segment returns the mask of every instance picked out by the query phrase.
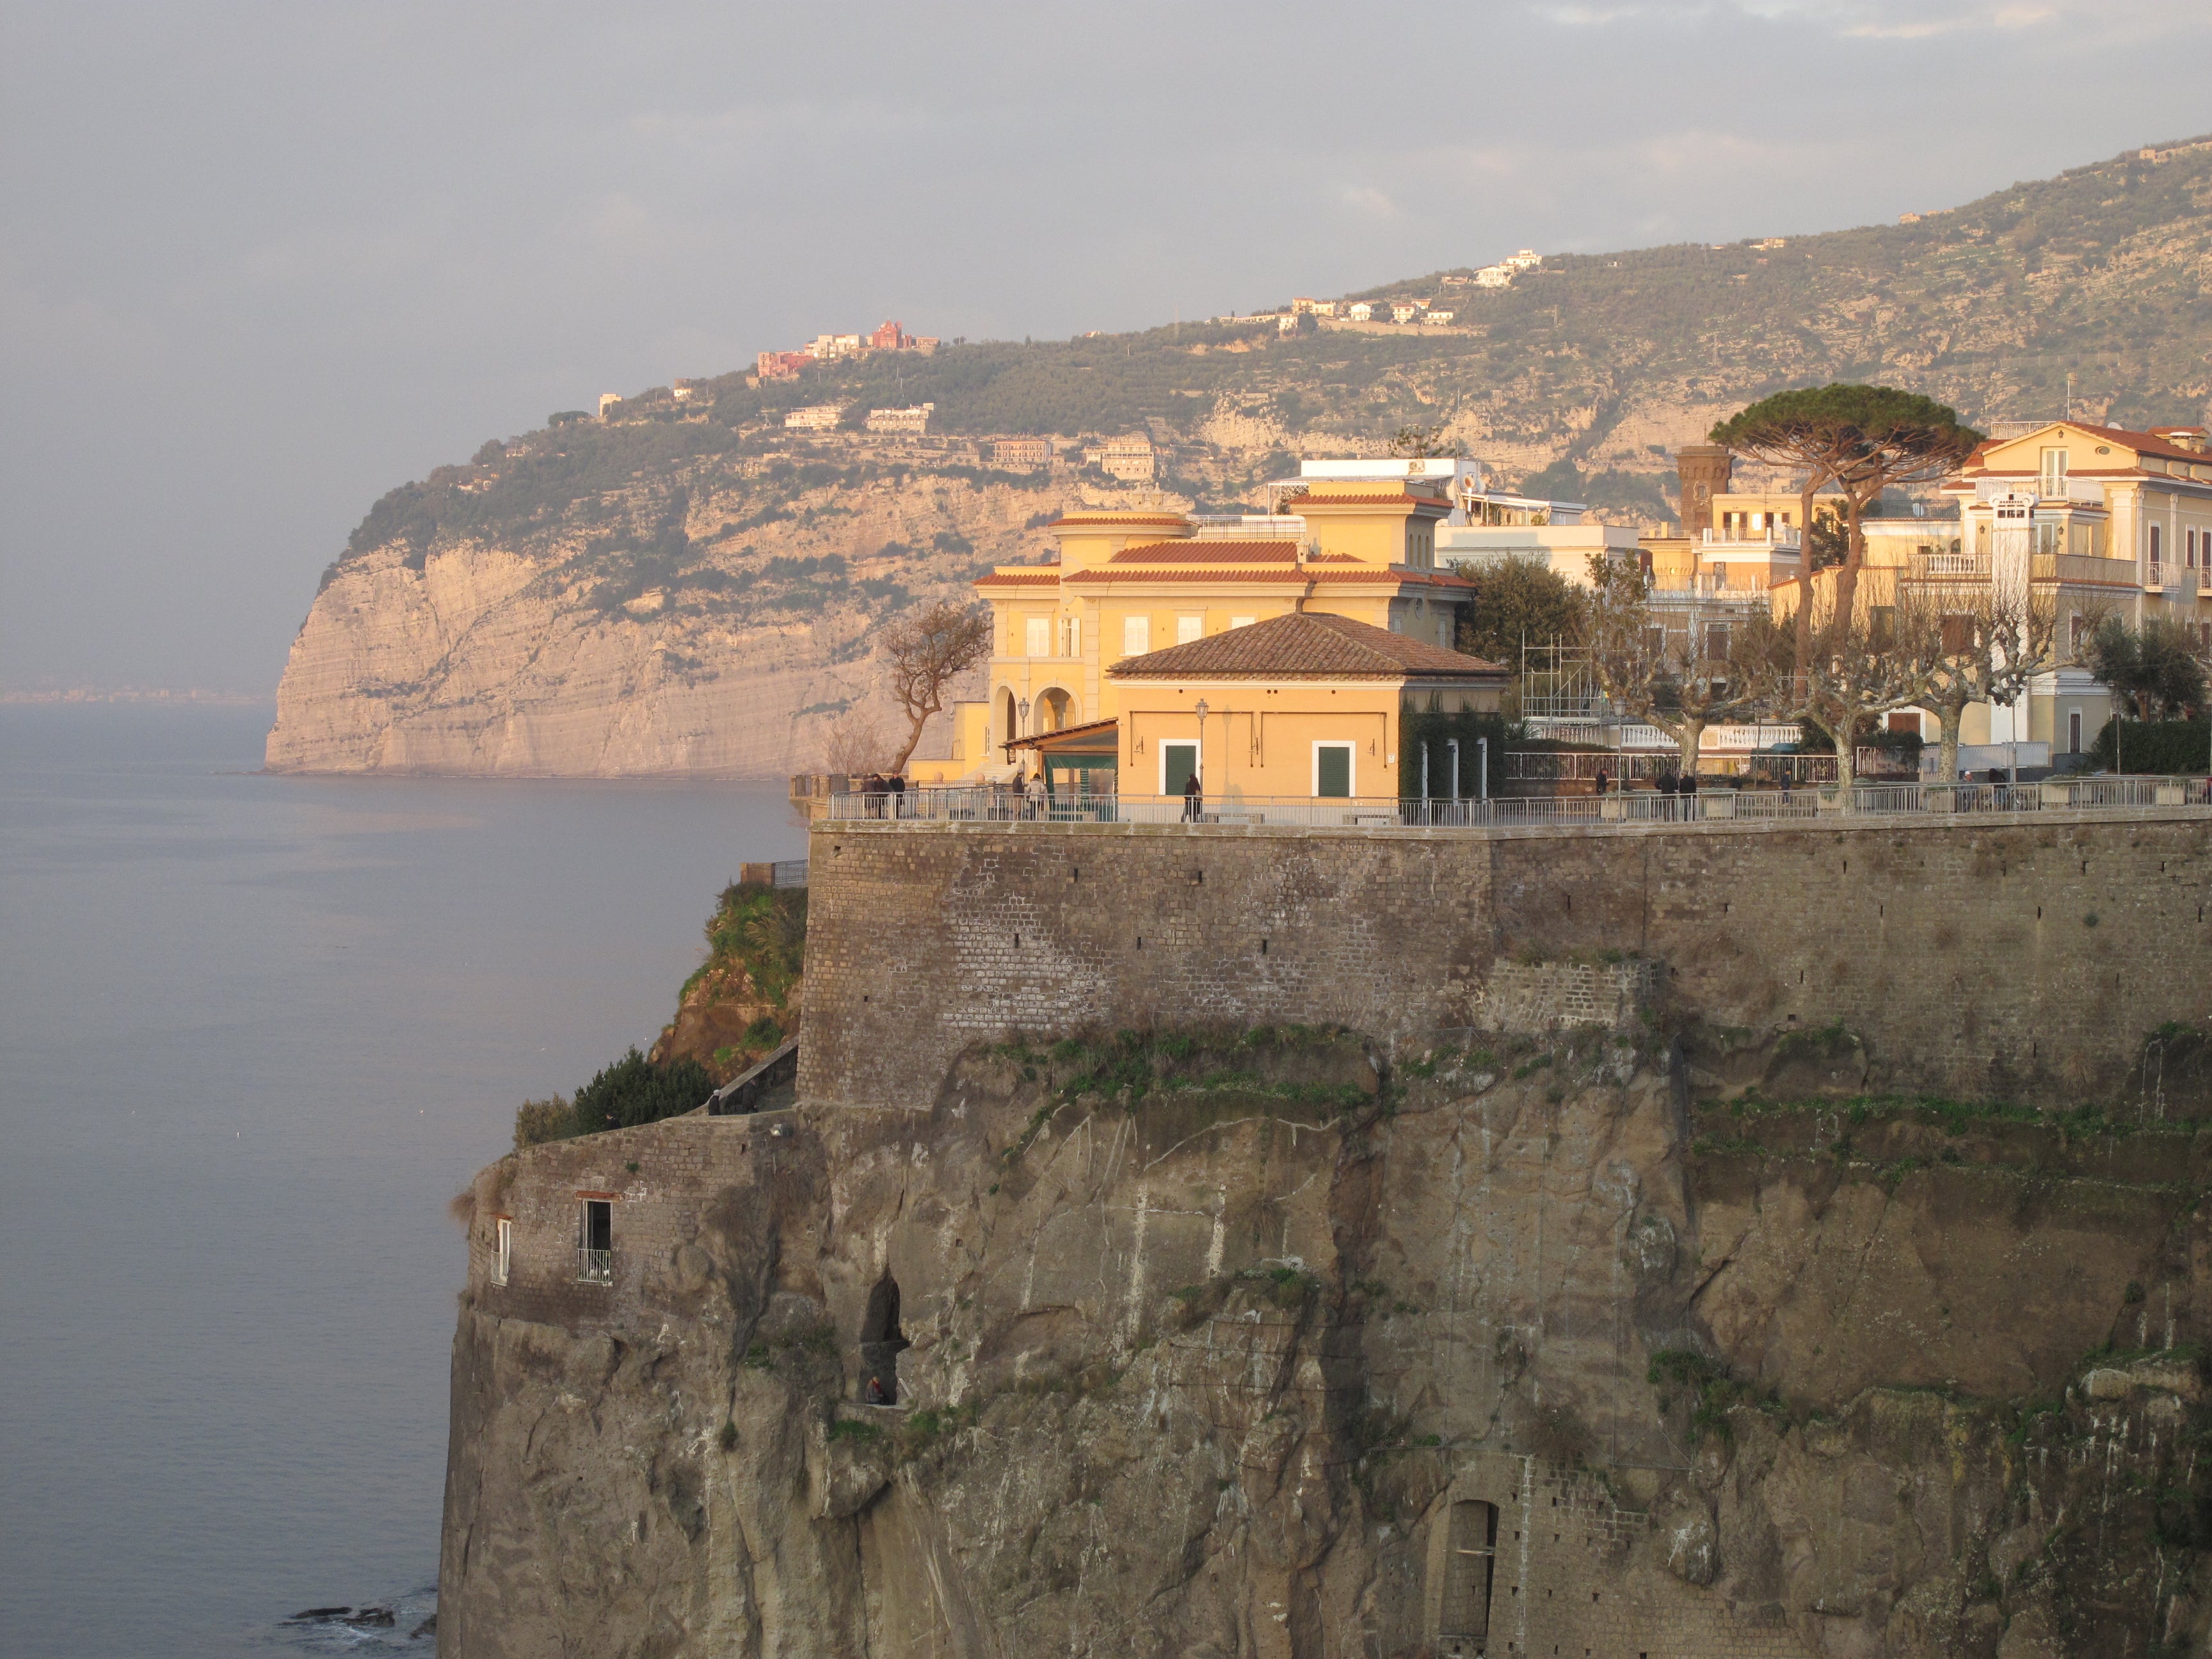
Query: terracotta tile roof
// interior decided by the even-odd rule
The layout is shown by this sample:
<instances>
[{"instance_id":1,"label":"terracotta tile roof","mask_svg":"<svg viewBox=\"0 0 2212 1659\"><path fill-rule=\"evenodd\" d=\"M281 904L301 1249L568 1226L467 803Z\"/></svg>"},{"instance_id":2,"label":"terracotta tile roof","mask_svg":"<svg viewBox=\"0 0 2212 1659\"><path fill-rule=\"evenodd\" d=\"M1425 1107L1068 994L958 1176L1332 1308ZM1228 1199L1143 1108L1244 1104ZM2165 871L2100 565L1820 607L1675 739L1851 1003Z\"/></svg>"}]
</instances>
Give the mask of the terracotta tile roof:
<instances>
[{"instance_id":1,"label":"terracotta tile roof","mask_svg":"<svg viewBox=\"0 0 2212 1659\"><path fill-rule=\"evenodd\" d=\"M1144 565L1119 568L1099 567L1067 572L1063 585L1071 589L1115 584L1194 583L1234 588L1261 584L1300 586L1307 584L1391 586L1468 590L1475 584L1459 576L1364 565L1350 561L1336 565L1258 564L1194 568Z\"/></svg>"},{"instance_id":2,"label":"terracotta tile roof","mask_svg":"<svg viewBox=\"0 0 2212 1659\"><path fill-rule=\"evenodd\" d=\"M1060 580L1060 570L1056 567L1049 567L1032 571L995 571L977 580L975 586L1057 586Z\"/></svg>"},{"instance_id":3,"label":"terracotta tile roof","mask_svg":"<svg viewBox=\"0 0 2212 1659\"><path fill-rule=\"evenodd\" d=\"M1146 543L1125 547L1112 556L1109 563L1169 562L1181 563L1294 562L1300 543L1294 539L1252 539L1201 541L1187 539Z\"/></svg>"},{"instance_id":4,"label":"terracotta tile roof","mask_svg":"<svg viewBox=\"0 0 2212 1659\"><path fill-rule=\"evenodd\" d=\"M1399 490L1395 491L1337 495L1330 494L1317 495L1304 492L1284 498L1277 510L1285 514L1302 511L1306 505L1411 505L1436 509L1447 514L1453 510L1451 502L1437 497Z\"/></svg>"},{"instance_id":5,"label":"terracotta tile roof","mask_svg":"<svg viewBox=\"0 0 2212 1659\"><path fill-rule=\"evenodd\" d=\"M1129 513L1126 514L1064 514L1046 526L1050 529L1069 526L1097 526L1100 527L1160 526L1186 526L1188 520L1182 514L1171 513L1145 514Z\"/></svg>"},{"instance_id":6,"label":"terracotta tile roof","mask_svg":"<svg viewBox=\"0 0 2212 1659\"><path fill-rule=\"evenodd\" d=\"M2212 464L2212 455L2191 451L2148 433L2094 425L2076 420L2050 422L2051 425L2066 425L2079 431L2122 445L2140 453L2199 464ZM1968 470L1980 467L1986 452L2021 440L2015 438L2001 441L1987 440L1978 446L1966 465Z\"/></svg>"},{"instance_id":7,"label":"terracotta tile roof","mask_svg":"<svg viewBox=\"0 0 2212 1659\"><path fill-rule=\"evenodd\" d=\"M1110 678L1158 679L1236 678L1282 679L1500 678L1507 672L1498 665L1342 617L1315 612L1295 612L1122 660L1108 668Z\"/></svg>"}]
</instances>

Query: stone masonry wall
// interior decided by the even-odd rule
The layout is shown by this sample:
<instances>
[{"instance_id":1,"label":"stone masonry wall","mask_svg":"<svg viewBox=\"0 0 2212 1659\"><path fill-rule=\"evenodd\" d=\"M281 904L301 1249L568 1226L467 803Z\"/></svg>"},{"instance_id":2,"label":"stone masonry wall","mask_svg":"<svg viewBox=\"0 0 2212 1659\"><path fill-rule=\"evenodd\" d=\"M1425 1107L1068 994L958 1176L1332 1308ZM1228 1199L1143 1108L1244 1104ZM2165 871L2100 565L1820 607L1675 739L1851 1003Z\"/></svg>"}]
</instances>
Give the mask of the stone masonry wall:
<instances>
[{"instance_id":1,"label":"stone masonry wall","mask_svg":"<svg viewBox=\"0 0 2212 1659\"><path fill-rule=\"evenodd\" d=\"M1103 825L821 824L813 830L804 1098L825 1104L918 1105L963 1044L1012 1032L1206 1023L1339 1023L1398 1046L1450 1028L1534 1029L1575 1017L1577 999L1634 997L1630 986L1560 980L1552 1014L1533 996L1532 964L1631 959L1658 969L1672 1006L1716 1028L1768 1034L1844 1024L1866 1044L1869 1085L2060 1101L2119 1090L2145 1034L2203 1012L2212 823L2179 809L2130 818L2052 813L2018 825L1987 818L1493 833Z\"/></svg>"}]
</instances>

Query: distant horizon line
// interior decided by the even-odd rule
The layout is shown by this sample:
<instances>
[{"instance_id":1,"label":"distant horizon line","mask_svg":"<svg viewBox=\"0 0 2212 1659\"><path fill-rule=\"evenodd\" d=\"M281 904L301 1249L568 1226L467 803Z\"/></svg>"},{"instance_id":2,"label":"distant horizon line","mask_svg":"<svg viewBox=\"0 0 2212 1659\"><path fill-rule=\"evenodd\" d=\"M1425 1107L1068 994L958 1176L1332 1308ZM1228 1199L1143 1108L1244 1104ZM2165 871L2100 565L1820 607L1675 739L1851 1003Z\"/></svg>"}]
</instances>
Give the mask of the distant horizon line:
<instances>
[{"instance_id":1,"label":"distant horizon line","mask_svg":"<svg viewBox=\"0 0 2212 1659\"><path fill-rule=\"evenodd\" d=\"M242 707L276 705L276 688L257 693L198 687L155 687L77 685L57 688L0 688L0 706L71 704L158 703Z\"/></svg>"}]
</instances>

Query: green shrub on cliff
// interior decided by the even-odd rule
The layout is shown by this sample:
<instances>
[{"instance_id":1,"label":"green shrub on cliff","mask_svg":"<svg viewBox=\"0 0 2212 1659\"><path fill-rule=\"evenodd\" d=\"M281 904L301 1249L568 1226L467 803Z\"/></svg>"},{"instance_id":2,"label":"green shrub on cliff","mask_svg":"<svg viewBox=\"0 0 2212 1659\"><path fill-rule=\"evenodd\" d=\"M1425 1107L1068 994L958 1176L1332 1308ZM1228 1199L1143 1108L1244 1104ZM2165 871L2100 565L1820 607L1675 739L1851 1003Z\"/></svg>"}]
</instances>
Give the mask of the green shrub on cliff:
<instances>
[{"instance_id":1,"label":"green shrub on cliff","mask_svg":"<svg viewBox=\"0 0 2212 1659\"><path fill-rule=\"evenodd\" d=\"M576 1094L571 1111L580 1134L647 1123L690 1111L704 1103L714 1086L705 1068L687 1058L656 1065L633 1046L623 1057L601 1071Z\"/></svg>"},{"instance_id":2,"label":"green shrub on cliff","mask_svg":"<svg viewBox=\"0 0 2212 1659\"><path fill-rule=\"evenodd\" d=\"M715 1086L710 1075L697 1062L685 1057L661 1064L647 1059L634 1046L623 1058L601 1070L568 1101L557 1095L545 1101L526 1101L517 1111L514 1139L516 1149L618 1127L634 1127L688 1112L702 1104Z\"/></svg>"}]
</instances>

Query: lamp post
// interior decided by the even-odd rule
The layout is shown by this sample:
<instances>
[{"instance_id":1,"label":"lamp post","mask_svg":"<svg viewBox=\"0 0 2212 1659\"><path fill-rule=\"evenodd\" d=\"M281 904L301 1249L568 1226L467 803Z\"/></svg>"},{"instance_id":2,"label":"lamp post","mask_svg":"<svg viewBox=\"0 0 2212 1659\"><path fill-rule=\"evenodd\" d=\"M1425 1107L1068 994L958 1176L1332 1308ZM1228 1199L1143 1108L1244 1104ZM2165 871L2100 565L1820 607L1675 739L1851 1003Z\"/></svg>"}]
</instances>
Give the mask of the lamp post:
<instances>
[{"instance_id":1,"label":"lamp post","mask_svg":"<svg viewBox=\"0 0 2212 1659\"><path fill-rule=\"evenodd\" d=\"M1203 750L1205 721L1209 712L1209 703L1201 697L1195 705L1194 709L1198 725L1198 751L1194 770L1202 789L1204 786L1203 766Z\"/></svg>"}]
</instances>

